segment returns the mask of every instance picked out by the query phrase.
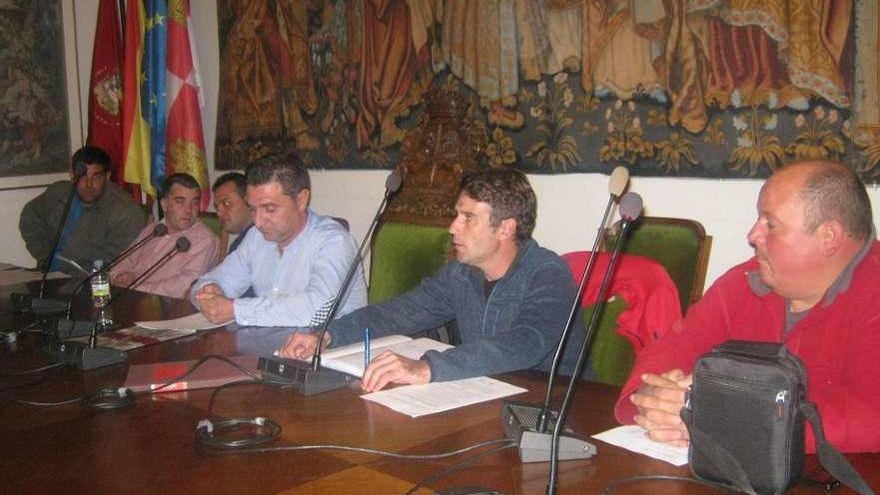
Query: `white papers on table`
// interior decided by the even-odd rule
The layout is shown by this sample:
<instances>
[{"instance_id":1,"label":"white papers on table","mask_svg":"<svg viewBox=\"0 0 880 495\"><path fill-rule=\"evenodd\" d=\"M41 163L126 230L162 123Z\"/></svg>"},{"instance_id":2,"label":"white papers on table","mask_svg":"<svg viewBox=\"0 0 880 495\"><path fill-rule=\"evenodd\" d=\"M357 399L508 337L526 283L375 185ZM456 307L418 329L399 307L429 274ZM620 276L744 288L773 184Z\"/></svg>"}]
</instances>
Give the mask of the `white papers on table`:
<instances>
[{"instance_id":1,"label":"white papers on table","mask_svg":"<svg viewBox=\"0 0 880 495\"><path fill-rule=\"evenodd\" d=\"M681 466L688 463L688 448L657 442L648 438L646 430L636 425L625 425L591 436L601 441L672 464L676 466Z\"/></svg>"},{"instance_id":2,"label":"white papers on table","mask_svg":"<svg viewBox=\"0 0 880 495\"><path fill-rule=\"evenodd\" d=\"M5 286L41 280L42 276L42 272L35 270L23 268L18 266L6 263L0 263L0 286ZM51 272L47 274L47 280L62 278L69 278L69 275L59 272Z\"/></svg>"},{"instance_id":3,"label":"white papers on table","mask_svg":"<svg viewBox=\"0 0 880 495\"><path fill-rule=\"evenodd\" d=\"M419 338L414 340L409 337L400 335L392 335L372 340L370 344L371 358L376 358L386 350L391 350L397 354L410 359L417 360L427 351L432 350L443 351L453 347L449 345L429 338ZM362 376L365 370L364 365L364 341L323 351L321 356L323 366L358 377Z\"/></svg>"},{"instance_id":4,"label":"white papers on table","mask_svg":"<svg viewBox=\"0 0 880 495\"><path fill-rule=\"evenodd\" d=\"M173 329L174 330L192 330L197 331L218 328L233 322L235 320L231 320L220 323L212 323L206 319L204 315L200 313L196 313L191 315L175 319L167 320L137 322L136 324L142 328L157 330Z\"/></svg>"},{"instance_id":5,"label":"white papers on table","mask_svg":"<svg viewBox=\"0 0 880 495\"><path fill-rule=\"evenodd\" d=\"M466 379L443 382L437 382L421 385L408 385L363 395L363 399L378 403L414 418L508 396L528 391L526 389L487 377L475 377Z\"/></svg>"}]
</instances>

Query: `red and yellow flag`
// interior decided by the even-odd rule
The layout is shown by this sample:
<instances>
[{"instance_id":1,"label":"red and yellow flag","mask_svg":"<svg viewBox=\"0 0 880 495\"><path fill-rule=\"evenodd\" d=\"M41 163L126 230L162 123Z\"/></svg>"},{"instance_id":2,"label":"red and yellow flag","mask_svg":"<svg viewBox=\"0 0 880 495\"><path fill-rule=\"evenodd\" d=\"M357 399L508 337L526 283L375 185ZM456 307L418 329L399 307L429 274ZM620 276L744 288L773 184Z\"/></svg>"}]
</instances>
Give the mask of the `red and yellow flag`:
<instances>
[{"instance_id":1,"label":"red and yellow flag","mask_svg":"<svg viewBox=\"0 0 880 495\"><path fill-rule=\"evenodd\" d=\"M110 155L112 178L119 185L124 185L123 168L124 164L123 153L121 116L122 93L121 68L122 60L122 47L119 10L117 0L100 0L95 35L89 91L89 118L87 144L101 148Z\"/></svg>"}]
</instances>

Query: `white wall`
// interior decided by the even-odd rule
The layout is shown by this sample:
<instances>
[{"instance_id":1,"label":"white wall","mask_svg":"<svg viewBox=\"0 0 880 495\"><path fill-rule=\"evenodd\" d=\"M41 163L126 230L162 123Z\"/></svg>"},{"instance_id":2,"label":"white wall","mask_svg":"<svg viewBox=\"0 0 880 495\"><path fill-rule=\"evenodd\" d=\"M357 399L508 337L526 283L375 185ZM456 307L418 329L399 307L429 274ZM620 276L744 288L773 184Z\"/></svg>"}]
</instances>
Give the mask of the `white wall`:
<instances>
[{"instance_id":1,"label":"white wall","mask_svg":"<svg viewBox=\"0 0 880 495\"><path fill-rule=\"evenodd\" d=\"M657 216L688 217L700 221L714 238L707 282L711 282L732 265L748 257L751 252L744 238L754 219L754 207L761 181L654 178L635 177L629 188L643 196L646 214ZM535 237L544 245L559 252L589 249L607 199L607 177L597 174L549 175L530 176L539 200L539 214ZM356 240L362 237L380 200L387 171L314 171L312 175L314 192L313 206L317 211L348 218ZM208 105L203 110L209 168L213 169L214 130L216 123L217 84L219 75L216 3L203 0L193 0L191 4L203 85ZM75 74L78 61L79 82L70 82L70 93L74 96L79 88L81 105L74 99L70 103L72 107L86 108L89 72L98 0L64 0L66 37L68 47L69 73ZM9 234L0 238L0 261L31 265L33 261L26 252L17 230L18 217L25 202L39 193L39 189L0 191L0 229ZM57 176L19 179L0 179L0 189L27 183L48 183ZM81 146L80 123L73 111L73 149ZM878 191L876 187L869 190L873 203L877 205ZM74 38L74 26L78 31Z\"/></svg>"}]
</instances>

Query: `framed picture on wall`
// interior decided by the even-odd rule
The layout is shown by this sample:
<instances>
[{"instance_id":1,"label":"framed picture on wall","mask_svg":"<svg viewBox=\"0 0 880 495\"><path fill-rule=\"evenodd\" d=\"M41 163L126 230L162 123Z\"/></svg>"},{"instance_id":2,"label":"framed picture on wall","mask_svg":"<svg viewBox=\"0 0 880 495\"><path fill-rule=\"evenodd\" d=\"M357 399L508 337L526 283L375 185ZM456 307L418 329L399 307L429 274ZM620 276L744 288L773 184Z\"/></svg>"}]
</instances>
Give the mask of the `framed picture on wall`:
<instances>
[{"instance_id":1,"label":"framed picture on wall","mask_svg":"<svg viewBox=\"0 0 880 495\"><path fill-rule=\"evenodd\" d=\"M61 2L57 0L5 0L0 8L0 179L13 177L65 172L69 165L70 135L69 131L67 87L65 73L65 57Z\"/></svg>"}]
</instances>

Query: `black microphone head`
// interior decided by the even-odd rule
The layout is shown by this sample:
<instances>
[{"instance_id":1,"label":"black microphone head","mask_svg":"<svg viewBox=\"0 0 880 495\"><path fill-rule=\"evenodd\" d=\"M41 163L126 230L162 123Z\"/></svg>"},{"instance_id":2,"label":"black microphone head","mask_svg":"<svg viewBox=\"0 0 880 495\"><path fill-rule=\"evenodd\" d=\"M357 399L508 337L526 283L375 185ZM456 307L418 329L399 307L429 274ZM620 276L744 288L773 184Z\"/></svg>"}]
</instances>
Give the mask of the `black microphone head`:
<instances>
[{"instance_id":1,"label":"black microphone head","mask_svg":"<svg viewBox=\"0 0 880 495\"><path fill-rule=\"evenodd\" d=\"M181 237L176 240L175 246L178 252L186 252L191 246L190 241L185 237Z\"/></svg>"},{"instance_id":2,"label":"black microphone head","mask_svg":"<svg viewBox=\"0 0 880 495\"><path fill-rule=\"evenodd\" d=\"M388 176L386 180L385 187L387 193L392 194L397 191L400 187L402 183L402 178L398 170L394 169Z\"/></svg>"},{"instance_id":3,"label":"black microphone head","mask_svg":"<svg viewBox=\"0 0 880 495\"><path fill-rule=\"evenodd\" d=\"M163 223L157 223L154 228L153 231L153 236L158 237L166 235L168 231L167 226Z\"/></svg>"},{"instance_id":4,"label":"black microphone head","mask_svg":"<svg viewBox=\"0 0 880 495\"><path fill-rule=\"evenodd\" d=\"M621 197L619 208L619 212L622 219L630 222L636 219L641 215L643 207L643 202L641 196L633 192L628 192Z\"/></svg>"}]
</instances>

